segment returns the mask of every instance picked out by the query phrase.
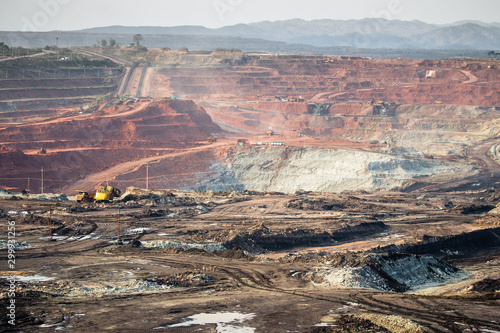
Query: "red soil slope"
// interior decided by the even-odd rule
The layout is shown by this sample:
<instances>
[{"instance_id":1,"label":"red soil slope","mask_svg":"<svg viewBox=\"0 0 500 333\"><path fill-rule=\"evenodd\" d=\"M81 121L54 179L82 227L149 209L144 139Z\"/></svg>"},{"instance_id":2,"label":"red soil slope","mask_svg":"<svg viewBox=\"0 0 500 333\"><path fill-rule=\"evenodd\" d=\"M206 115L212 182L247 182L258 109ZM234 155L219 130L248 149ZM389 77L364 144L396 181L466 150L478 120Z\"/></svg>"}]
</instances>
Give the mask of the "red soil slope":
<instances>
[{"instance_id":1,"label":"red soil slope","mask_svg":"<svg viewBox=\"0 0 500 333\"><path fill-rule=\"evenodd\" d=\"M353 100L364 101L371 99L379 99L400 103L431 103L440 102L445 104L487 106L496 106L500 104L500 65L494 60L485 59L473 60L468 59L446 60L371 59L361 58L309 56L263 56L249 62L246 66L220 67L166 68L159 71L164 80L176 93L195 100L208 100L214 95L244 95L245 99L252 98L282 96L301 96L307 100L334 102L345 102ZM435 78L426 79L426 73L431 70L436 72Z\"/></svg>"},{"instance_id":2,"label":"red soil slope","mask_svg":"<svg viewBox=\"0 0 500 333\"><path fill-rule=\"evenodd\" d=\"M205 141L212 133L220 131L203 109L190 101L164 99L154 102L140 102L129 105L117 104L90 115L82 115L23 125L12 125L0 130L0 144L7 147L0 151L0 164L1 184L6 187L22 189L27 187L27 179L30 175L32 189L40 190L41 169L44 168L45 192L60 190L68 184L88 175L101 171L121 163L163 154L181 148L192 147L200 141ZM43 146L48 150L47 154L35 154L35 147Z\"/></svg>"}]
</instances>

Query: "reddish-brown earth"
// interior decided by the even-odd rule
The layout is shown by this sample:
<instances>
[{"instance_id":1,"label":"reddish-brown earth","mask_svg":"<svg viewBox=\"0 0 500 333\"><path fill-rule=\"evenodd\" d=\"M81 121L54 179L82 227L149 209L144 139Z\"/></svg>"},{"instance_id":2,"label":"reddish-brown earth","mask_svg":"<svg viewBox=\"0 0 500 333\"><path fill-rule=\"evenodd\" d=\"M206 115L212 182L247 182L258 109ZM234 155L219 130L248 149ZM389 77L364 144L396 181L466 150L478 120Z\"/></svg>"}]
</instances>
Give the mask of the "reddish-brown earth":
<instances>
[{"instance_id":1,"label":"reddish-brown earth","mask_svg":"<svg viewBox=\"0 0 500 333\"><path fill-rule=\"evenodd\" d=\"M46 190L60 190L66 185L80 178L124 162L168 153L176 149L192 147L199 141L206 141L212 132L220 131L217 125L213 124L206 112L192 102L166 99L155 102L140 102L127 105L121 103L93 113L21 125L11 125L0 130L0 142L6 147L1 151L0 167L3 177L2 182L5 186L20 189L25 188L28 175L32 178L32 188L40 187L41 169L44 168ZM42 146L47 150L48 154L36 154L36 148Z\"/></svg>"},{"instance_id":2,"label":"reddish-brown earth","mask_svg":"<svg viewBox=\"0 0 500 333\"><path fill-rule=\"evenodd\" d=\"M237 138L245 137L251 142L283 141L290 146L324 148L361 149L376 152L388 144L394 147L413 147L426 153L440 155L442 159L467 158L467 146L498 134L497 107L500 102L498 62L490 59L468 59L446 60L371 59L354 57L292 56L253 55L235 65L230 63L202 64L190 62L180 66L150 67L125 85L124 91L137 92L139 82L143 82L142 92L148 92L156 101L144 98L139 102L113 101L79 115L78 109L42 110L33 113L15 112L3 119L12 122L30 120L31 123L5 125L0 131L0 143L8 148L22 150L3 155L1 162L4 179L1 185L19 189L25 188L29 175L32 183L40 180L43 166L48 189L72 192L80 186L92 188L107 180L115 181L122 188L133 185L145 186L145 163L152 163L150 167L153 184L160 187L194 187L203 176L217 174L211 168L214 164L227 161L226 156L234 147ZM207 138L226 130L215 144L207 145ZM35 148L41 146L48 148L48 154L35 156ZM173 95L185 97L197 103L172 99L161 99ZM205 148L193 151L183 150L195 146L204 141ZM425 79L428 70L436 71L436 78ZM316 115L316 107L325 103L321 115ZM275 132L273 138L263 135L269 128ZM387 114L380 113L383 108L389 109ZM96 172L96 177L86 179Z\"/></svg>"},{"instance_id":3,"label":"reddish-brown earth","mask_svg":"<svg viewBox=\"0 0 500 333\"><path fill-rule=\"evenodd\" d=\"M53 118L26 123L22 113L15 114L21 124L2 125L0 133L0 184L17 190L26 188L29 175L31 192L39 192L43 166L45 192L89 190L108 181L122 190L131 185L145 187L147 173L150 188L196 188L222 178L224 186L238 184L237 173L250 185L299 182L300 178L317 185L317 189L280 192L238 191L192 191L128 189L122 199L109 203L43 202L0 198L0 232L7 236L14 220L16 231L16 271L8 268L8 248L4 245L1 277L14 274L20 277L15 287L18 329L28 332L168 330L174 332L212 331L305 332L499 332L498 314L500 173L499 158L498 70L493 60L374 60L348 57L290 56L259 56L240 66L204 67L192 62L181 68L154 68L146 71L143 90L155 98L106 103L95 108L58 115L40 112L35 116ZM321 193L324 184L358 179L382 182L393 179L406 180L398 191L357 191L354 185L341 194ZM245 320L184 326L191 315L207 313L221 317L230 313L249 315ZM428 69L437 70L436 79L422 79ZM163 98L169 95L188 97L196 102ZM7 282L0 299L8 303ZM35 154L38 146L46 147L47 154ZM249 141L244 147L235 143L241 137ZM285 146L260 144L282 140ZM318 102L325 108L317 115ZM272 127L274 136L263 134ZM218 141L208 140L214 133Z\"/></svg>"},{"instance_id":4,"label":"reddish-brown earth","mask_svg":"<svg viewBox=\"0 0 500 333\"><path fill-rule=\"evenodd\" d=\"M385 59L374 60L361 58L330 57L325 59L319 56L263 56L249 62L246 66L222 67L169 68L158 71L170 82L170 87L181 95L186 95L194 99L203 99L215 94L245 95L246 99L259 99L255 95L269 96L274 99L274 95L312 98L319 93L323 96L319 100L331 102L343 102L353 100L366 101L370 99L381 99L398 103L433 103L438 102L459 105L497 106L500 101L499 84L500 71L496 62L488 60L429 60ZM437 78L425 79L427 70L437 71Z\"/></svg>"}]
</instances>

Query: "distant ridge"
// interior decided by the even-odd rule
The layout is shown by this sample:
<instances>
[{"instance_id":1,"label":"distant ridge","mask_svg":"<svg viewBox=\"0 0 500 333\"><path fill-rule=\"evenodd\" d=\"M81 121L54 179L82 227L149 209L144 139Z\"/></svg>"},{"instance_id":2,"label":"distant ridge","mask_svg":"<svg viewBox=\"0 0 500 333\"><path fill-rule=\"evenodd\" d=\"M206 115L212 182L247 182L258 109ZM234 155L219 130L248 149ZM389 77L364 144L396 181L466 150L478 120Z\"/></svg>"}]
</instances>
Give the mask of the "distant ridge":
<instances>
[{"instance_id":1,"label":"distant ridge","mask_svg":"<svg viewBox=\"0 0 500 333\"><path fill-rule=\"evenodd\" d=\"M213 29L197 26L153 27L145 27L113 26L87 29L74 32L108 34L178 35L229 36L247 38L253 38L290 43L303 44L321 47L328 47L345 46L359 48L429 49L467 49L474 50L497 49L500 44L500 23L486 23L475 21L463 21L452 24L444 25L428 24L418 20L410 21L389 20L378 18L357 20L319 20L307 21L299 19L272 22L268 21L248 24L240 24Z\"/></svg>"}]
</instances>

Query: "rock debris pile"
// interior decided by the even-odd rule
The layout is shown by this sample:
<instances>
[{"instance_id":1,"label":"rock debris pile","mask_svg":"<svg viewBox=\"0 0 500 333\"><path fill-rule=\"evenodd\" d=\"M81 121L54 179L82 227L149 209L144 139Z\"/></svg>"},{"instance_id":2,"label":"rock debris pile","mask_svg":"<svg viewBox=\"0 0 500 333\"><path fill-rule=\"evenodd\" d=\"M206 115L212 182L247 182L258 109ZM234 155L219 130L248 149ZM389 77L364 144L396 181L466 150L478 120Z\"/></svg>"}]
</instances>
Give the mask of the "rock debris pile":
<instances>
[{"instance_id":1,"label":"rock debris pile","mask_svg":"<svg viewBox=\"0 0 500 333\"><path fill-rule=\"evenodd\" d=\"M443 283L449 280L454 279L466 278L468 274L449 264L432 256L423 256L402 254L398 255L394 254L390 255L370 254L367 255L357 254L337 266L335 260L329 262L306 274L310 279L316 283L331 287L366 288L384 291L401 292L420 288L427 285Z\"/></svg>"}]
</instances>

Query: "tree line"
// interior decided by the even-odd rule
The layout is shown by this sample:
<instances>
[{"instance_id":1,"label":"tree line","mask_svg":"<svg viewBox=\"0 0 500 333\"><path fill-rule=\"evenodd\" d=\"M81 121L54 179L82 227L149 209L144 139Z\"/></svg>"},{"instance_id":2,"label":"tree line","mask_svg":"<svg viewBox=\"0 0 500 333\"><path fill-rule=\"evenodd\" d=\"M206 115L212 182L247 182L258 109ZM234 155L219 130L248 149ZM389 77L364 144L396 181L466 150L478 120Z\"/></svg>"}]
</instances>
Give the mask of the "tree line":
<instances>
[{"instance_id":1,"label":"tree line","mask_svg":"<svg viewBox=\"0 0 500 333\"><path fill-rule=\"evenodd\" d=\"M495 57L500 56L500 52L496 52L492 50L493 51L489 51L488 54L488 56L491 58L497 58Z\"/></svg>"},{"instance_id":2,"label":"tree line","mask_svg":"<svg viewBox=\"0 0 500 333\"><path fill-rule=\"evenodd\" d=\"M111 38L109 39L109 43L107 39L98 40L96 44L96 46L107 47L107 46L114 47L119 47L120 45L115 39ZM129 45L131 46L135 46L140 47L141 42L145 39L143 37L141 34L137 34L132 37L133 41L134 42Z\"/></svg>"}]
</instances>

